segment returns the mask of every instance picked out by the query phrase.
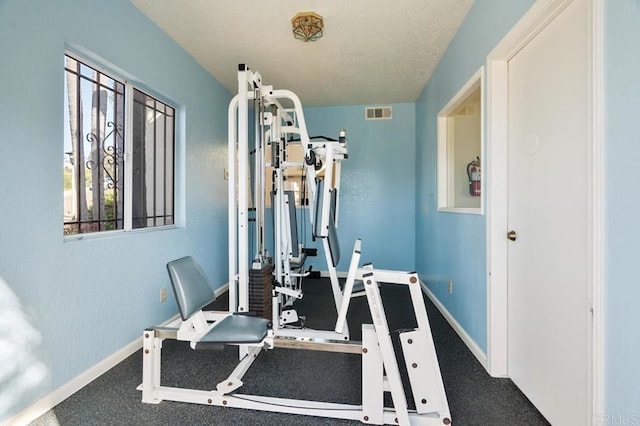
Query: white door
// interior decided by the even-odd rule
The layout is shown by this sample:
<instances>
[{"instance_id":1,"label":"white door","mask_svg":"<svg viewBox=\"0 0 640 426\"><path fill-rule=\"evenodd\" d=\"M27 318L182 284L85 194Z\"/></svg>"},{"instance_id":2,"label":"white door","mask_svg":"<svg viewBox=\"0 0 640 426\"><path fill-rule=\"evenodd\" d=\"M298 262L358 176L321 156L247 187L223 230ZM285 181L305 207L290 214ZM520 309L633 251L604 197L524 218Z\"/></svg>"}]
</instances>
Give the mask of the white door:
<instances>
[{"instance_id":1,"label":"white door","mask_svg":"<svg viewBox=\"0 0 640 426\"><path fill-rule=\"evenodd\" d=\"M509 126L508 225L516 234L508 245L508 373L515 383L553 425L589 425L589 271L589 202L588 169L590 138L588 9L586 0L575 0L508 62Z\"/></svg>"}]
</instances>

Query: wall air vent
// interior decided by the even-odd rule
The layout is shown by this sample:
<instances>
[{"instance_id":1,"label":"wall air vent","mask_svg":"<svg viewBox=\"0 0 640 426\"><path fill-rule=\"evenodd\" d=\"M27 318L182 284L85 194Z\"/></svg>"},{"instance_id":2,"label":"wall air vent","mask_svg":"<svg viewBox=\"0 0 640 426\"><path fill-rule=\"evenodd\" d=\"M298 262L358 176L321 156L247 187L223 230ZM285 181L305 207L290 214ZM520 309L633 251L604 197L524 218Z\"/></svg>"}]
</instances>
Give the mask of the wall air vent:
<instances>
[{"instance_id":1,"label":"wall air vent","mask_svg":"<svg viewBox=\"0 0 640 426\"><path fill-rule=\"evenodd\" d=\"M365 110L365 116L366 120L388 120L392 119L392 107L388 106L383 107L367 107Z\"/></svg>"}]
</instances>

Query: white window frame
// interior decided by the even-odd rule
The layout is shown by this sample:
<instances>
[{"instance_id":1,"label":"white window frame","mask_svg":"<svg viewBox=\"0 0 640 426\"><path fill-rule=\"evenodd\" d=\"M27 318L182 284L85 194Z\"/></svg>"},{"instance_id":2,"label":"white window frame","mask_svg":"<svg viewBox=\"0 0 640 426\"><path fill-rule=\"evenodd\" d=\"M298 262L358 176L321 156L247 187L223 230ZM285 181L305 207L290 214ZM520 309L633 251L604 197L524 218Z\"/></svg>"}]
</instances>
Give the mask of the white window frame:
<instances>
[{"instance_id":1,"label":"white window frame","mask_svg":"<svg viewBox=\"0 0 640 426\"><path fill-rule=\"evenodd\" d=\"M123 188L124 192L123 209L123 229L117 229L64 235L65 241L71 241L103 237L132 232L150 232L177 228L180 222L178 217L180 209L178 205L178 122L179 107L173 102L129 78L124 77L121 72L115 72L82 55L66 50L64 55L89 67L124 85L124 145L125 149L124 156L124 177ZM133 149L134 89L154 98L173 109L173 158L172 185L173 223L166 225L153 225L133 229Z\"/></svg>"}]
</instances>

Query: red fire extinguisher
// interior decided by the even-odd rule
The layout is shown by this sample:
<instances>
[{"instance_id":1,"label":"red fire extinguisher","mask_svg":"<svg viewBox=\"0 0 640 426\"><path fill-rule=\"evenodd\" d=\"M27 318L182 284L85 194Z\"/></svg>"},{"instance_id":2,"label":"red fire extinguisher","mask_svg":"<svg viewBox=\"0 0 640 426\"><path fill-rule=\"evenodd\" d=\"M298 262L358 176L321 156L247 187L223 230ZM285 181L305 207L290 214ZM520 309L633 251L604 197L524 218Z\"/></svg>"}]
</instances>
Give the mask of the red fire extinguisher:
<instances>
[{"instance_id":1,"label":"red fire extinguisher","mask_svg":"<svg viewBox=\"0 0 640 426\"><path fill-rule=\"evenodd\" d=\"M469 183L469 194L472 196L481 196L481 166L479 157L475 157L477 158L471 162L467 166L467 172Z\"/></svg>"}]
</instances>

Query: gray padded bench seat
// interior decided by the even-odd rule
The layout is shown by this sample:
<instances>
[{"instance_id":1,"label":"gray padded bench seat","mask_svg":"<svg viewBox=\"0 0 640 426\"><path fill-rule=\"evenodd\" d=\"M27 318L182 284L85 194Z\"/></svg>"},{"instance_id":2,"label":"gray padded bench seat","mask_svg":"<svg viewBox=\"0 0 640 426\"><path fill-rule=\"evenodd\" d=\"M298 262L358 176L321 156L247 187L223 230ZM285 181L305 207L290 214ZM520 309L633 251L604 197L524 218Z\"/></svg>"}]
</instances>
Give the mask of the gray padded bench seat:
<instances>
[{"instance_id":1,"label":"gray padded bench seat","mask_svg":"<svg viewBox=\"0 0 640 426\"><path fill-rule=\"evenodd\" d=\"M204 336L199 341L205 343L237 344L250 343L258 343L266 337L267 333L268 320L251 316L243 315L230 315L222 320Z\"/></svg>"},{"instance_id":2,"label":"gray padded bench seat","mask_svg":"<svg viewBox=\"0 0 640 426\"><path fill-rule=\"evenodd\" d=\"M216 299L215 294L210 287L207 278L199 265L192 256L188 256L167 263L167 268L183 322L186 321ZM217 324L195 344L195 349L205 349L218 348L222 345L229 344L246 344L259 343L267 336L269 321L265 319L242 314L232 314L224 318Z\"/></svg>"}]
</instances>

